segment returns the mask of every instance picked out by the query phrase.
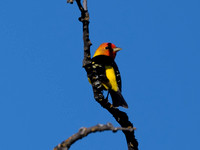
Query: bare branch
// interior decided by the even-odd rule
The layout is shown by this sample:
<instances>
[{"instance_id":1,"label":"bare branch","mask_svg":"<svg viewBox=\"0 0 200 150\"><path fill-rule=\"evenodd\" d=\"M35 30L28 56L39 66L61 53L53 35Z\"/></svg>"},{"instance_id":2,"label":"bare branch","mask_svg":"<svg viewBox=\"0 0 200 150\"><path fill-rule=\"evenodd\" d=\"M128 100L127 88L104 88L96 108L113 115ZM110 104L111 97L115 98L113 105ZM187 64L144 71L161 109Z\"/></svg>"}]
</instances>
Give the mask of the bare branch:
<instances>
[{"instance_id":1,"label":"bare branch","mask_svg":"<svg viewBox=\"0 0 200 150\"><path fill-rule=\"evenodd\" d=\"M80 139L84 138L85 137L89 134L97 132L107 131L110 130L114 132L117 132L119 130L131 132L136 129L134 128L129 128L115 127L110 123L108 123L104 125L102 124L98 124L95 126L87 128L85 127L80 128L78 132L70 137L54 148L54 150L68 150L71 146L74 143Z\"/></svg>"}]
</instances>

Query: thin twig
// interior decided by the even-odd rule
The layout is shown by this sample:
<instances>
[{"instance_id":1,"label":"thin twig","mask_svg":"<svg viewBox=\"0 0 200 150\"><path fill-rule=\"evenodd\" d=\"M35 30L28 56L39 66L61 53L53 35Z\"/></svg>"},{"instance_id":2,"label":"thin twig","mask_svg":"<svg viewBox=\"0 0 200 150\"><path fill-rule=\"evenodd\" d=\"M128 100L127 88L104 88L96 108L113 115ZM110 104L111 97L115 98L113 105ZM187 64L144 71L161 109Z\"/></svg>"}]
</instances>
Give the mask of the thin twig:
<instances>
[{"instance_id":1,"label":"thin twig","mask_svg":"<svg viewBox=\"0 0 200 150\"><path fill-rule=\"evenodd\" d=\"M70 137L54 148L54 150L68 150L71 146L74 143L80 139L81 139L92 133L106 131L111 130L109 131L117 132L119 130L131 132L136 129L134 128L129 128L115 127L110 123L106 123L108 124L103 125L105 124L98 124L95 126L87 128L85 127L80 128L78 132Z\"/></svg>"}]
</instances>

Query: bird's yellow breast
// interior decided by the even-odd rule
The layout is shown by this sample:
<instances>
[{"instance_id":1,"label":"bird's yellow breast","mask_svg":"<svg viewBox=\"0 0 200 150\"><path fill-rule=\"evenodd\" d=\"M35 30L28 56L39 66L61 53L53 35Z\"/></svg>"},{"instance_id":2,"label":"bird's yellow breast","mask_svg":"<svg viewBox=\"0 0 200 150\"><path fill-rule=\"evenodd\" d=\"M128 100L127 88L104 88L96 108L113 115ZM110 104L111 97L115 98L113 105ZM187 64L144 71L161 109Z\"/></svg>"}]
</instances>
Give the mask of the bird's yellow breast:
<instances>
[{"instance_id":1,"label":"bird's yellow breast","mask_svg":"<svg viewBox=\"0 0 200 150\"><path fill-rule=\"evenodd\" d=\"M106 77L107 77L109 81L109 85L107 84L103 84L103 86L107 89L111 89L115 91L118 91L118 86L115 73L114 68L111 66L105 66ZM109 87L110 86L112 87Z\"/></svg>"}]
</instances>

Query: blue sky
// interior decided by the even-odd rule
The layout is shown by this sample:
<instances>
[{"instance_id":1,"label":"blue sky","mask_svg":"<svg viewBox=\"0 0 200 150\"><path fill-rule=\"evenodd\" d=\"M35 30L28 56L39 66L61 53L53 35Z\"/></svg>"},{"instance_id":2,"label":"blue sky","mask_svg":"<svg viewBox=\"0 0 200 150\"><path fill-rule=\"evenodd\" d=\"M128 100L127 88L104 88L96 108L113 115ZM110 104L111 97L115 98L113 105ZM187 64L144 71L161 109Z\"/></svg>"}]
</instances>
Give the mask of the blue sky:
<instances>
[{"instance_id":1,"label":"blue sky","mask_svg":"<svg viewBox=\"0 0 200 150\"><path fill-rule=\"evenodd\" d=\"M46 0L28 1L24 0L14 1L0 0L0 104L0 117L1 121L0 134L0 149L8 150L13 149L43 150L51 149L59 143L78 131L81 126L89 127L97 124L110 122L116 126L119 126L110 114L99 105L93 98L92 89L87 80L86 74L82 66L83 52L82 25L78 20L80 13L76 5L66 4L66 1ZM136 137L139 142L139 149L170 150L177 150L200 149L199 143L200 135L200 108L200 68L200 42L200 2L196 0L170 0L164 1L156 0L150 1L146 0L140 1L128 0L124 2L119 0L111 1L106 0L96 1L88 0L88 5L90 16L90 38L92 42L91 53L103 42L111 42L124 49L117 56L116 60L122 76L122 92L129 105L129 109L119 108L127 113L136 128ZM127 148L125 138L122 133L103 132L90 135L72 146L72 150L89 149L110 149L121 150Z\"/></svg>"}]
</instances>

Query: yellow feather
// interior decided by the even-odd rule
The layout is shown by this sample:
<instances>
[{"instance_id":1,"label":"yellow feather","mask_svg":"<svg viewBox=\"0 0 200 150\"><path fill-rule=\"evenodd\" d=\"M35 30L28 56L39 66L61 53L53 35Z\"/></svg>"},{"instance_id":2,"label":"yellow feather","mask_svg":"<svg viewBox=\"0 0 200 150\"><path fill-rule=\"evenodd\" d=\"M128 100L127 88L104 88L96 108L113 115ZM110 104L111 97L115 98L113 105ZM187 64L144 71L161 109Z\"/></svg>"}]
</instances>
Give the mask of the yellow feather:
<instances>
[{"instance_id":1,"label":"yellow feather","mask_svg":"<svg viewBox=\"0 0 200 150\"><path fill-rule=\"evenodd\" d=\"M106 74L107 79L108 77L109 83L110 84L106 84L106 83L102 85L107 89L112 89L114 91L118 91L118 86L115 73L114 68L111 66L105 66ZM109 87L110 86L112 87Z\"/></svg>"},{"instance_id":2,"label":"yellow feather","mask_svg":"<svg viewBox=\"0 0 200 150\"><path fill-rule=\"evenodd\" d=\"M88 80L91 85L91 81L89 77Z\"/></svg>"}]
</instances>

